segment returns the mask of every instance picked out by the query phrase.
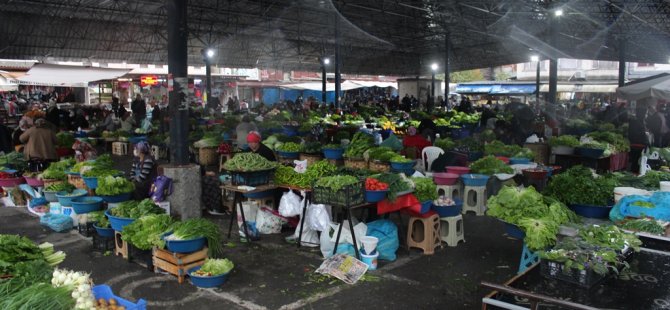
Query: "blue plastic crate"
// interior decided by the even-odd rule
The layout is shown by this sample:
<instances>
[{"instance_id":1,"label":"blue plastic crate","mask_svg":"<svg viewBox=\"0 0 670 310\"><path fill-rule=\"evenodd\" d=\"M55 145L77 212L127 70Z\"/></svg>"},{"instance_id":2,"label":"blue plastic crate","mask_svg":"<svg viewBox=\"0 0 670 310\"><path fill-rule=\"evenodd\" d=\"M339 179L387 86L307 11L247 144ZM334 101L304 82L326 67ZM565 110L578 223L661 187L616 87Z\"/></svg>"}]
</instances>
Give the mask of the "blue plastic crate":
<instances>
[{"instance_id":1,"label":"blue plastic crate","mask_svg":"<svg viewBox=\"0 0 670 310\"><path fill-rule=\"evenodd\" d=\"M97 285L92 288L93 294L96 300L102 298L108 301L110 298L114 298L118 305L125 307L126 310L146 310L146 301L143 299L139 299L135 304L125 299L119 297L113 294L111 287L107 285Z\"/></svg>"}]
</instances>

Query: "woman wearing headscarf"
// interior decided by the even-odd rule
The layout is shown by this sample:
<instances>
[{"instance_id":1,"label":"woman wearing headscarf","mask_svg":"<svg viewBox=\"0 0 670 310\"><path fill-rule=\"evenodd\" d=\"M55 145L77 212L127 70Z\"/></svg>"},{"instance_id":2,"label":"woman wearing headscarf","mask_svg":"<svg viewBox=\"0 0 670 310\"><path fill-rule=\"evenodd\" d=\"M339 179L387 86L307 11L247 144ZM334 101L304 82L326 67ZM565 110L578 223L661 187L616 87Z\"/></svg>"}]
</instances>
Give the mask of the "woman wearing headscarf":
<instances>
[{"instance_id":1,"label":"woman wearing headscarf","mask_svg":"<svg viewBox=\"0 0 670 310\"><path fill-rule=\"evenodd\" d=\"M35 160L48 161L57 160L58 158L56 151L57 140L54 131L48 128L46 119L39 118L35 122L35 126L30 128L21 134L20 138L20 142L25 144L24 150L23 152L27 160Z\"/></svg>"},{"instance_id":2,"label":"woman wearing headscarf","mask_svg":"<svg viewBox=\"0 0 670 310\"><path fill-rule=\"evenodd\" d=\"M30 128L32 124L31 119L24 117L19 122L19 126L13 131L12 136L12 141L16 151L20 153L23 149L23 144L20 139L20 137L24 132Z\"/></svg>"},{"instance_id":3,"label":"woman wearing headscarf","mask_svg":"<svg viewBox=\"0 0 670 310\"><path fill-rule=\"evenodd\" d=\"M248 134L252 131L257 131L258 129L255 123L251 122L249 115L244 115L241 120L241 122L237 125L236 129L237 139L237 147L242 150L245 150L246 140Z\"/></svg>"},{"instance_id":4,"label":"woman wearing headscarf","mask_svg":"<svg viewBox=\"0 0 670 310\"><path fill-rule=\"evenodd\" d=\"M268 147L261 142L261 134L255 131L251 131L247 136L246 140L248 145L251 152L258 154L270 161L277 161L273 151Z\"/></svg>"},{"instance_id":5,"label":"woman wearing headscarf","mask_svg":"<svg viewBox=\"0 0 670 310\"><path fill-rule=\"evenodd\" d=\"M432 145L430 141L429 141L421 135L417 134L417 128L412 126L407 129L407 135L403 139L403 146L406 151L405 155L409 158L419 158L422 150L426 147ZM414 151L414 153L411 152L412 148Z\"/></svg>"},{"instance_id":6,"label":"woman wearing headscarf","mask_svg":"<svg viewBox=\"0 0 670 310\"><path fill-rule=\"evenodd\" d=\"M135 145L133 152L134 158L131 171L130 172L130 178L133 182L135 186L134 199L143 199L148 197L149 192L153 179L156 175L156 169L155 162L150 153L150 147L148 143L143 140Z\"/></svg>"}]
</instances>

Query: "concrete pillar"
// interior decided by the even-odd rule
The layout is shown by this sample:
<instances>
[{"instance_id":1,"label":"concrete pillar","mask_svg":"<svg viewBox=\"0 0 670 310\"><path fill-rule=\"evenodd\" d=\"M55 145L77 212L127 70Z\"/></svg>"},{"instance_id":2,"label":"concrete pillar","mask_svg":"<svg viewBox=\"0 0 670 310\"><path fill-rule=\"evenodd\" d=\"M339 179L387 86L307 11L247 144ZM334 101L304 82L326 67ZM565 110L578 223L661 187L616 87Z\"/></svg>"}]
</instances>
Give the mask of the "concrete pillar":
<instances>
[{"instance_id":1,"label":"concrete pillar","mask_svg":"<svg viewBox=\"0 0 670 310\"><path fill-rule=\"evenodd\" d=\"M449 96L450 70L450 64L449 60L450 56L450 34L448 33L446 34L445 35L445 62L444 66L445 80L445 100L448 100Z\"/></svg>"},{"instance_id":2,"label":"concrete pillar","mask_svg":"<svg viewBox=\"0 0 670 310\"><path fill-rule=\"evenodd\" d=\"M163 175L167 176L173 180L173 193L167 197L167 201L170 202L171 215L175 216L182 220L192 218L197 218L201 217L201 209L202 205L201 196L202 189L201 180L200 166L195 164L188 165L168 165L162 166Z\"/></svg>"},{"instance_id":3,"label":"concrete pillar","mask_svg":"<svg viewBox=\"0 0 670 310\"><path fill-rule=\"evenodd\" d=\"M626 63L625 52L626 44L624 39L619 38L619 42L618 73L618 86L620 87L624 86L625 82L626 67Z\"/></svg>"},{"instance_id":4,"label":"concrete pillar","mask_svg":"<svg viewBox=\"0 0 670 310\"><path fill-rule=\"evenodd\" d=\"M187 139L188 131L188 106L187 97L185 94L188 88L187 69L187 42L188 38L187 19L187 0L166 0L166 7L168 18L168 71L173 80L173 89L169 93L169 114L171 118L170 133L170 153L172 163L181 164L188 164L189 160Z\"/></svg>"}]
</instances>

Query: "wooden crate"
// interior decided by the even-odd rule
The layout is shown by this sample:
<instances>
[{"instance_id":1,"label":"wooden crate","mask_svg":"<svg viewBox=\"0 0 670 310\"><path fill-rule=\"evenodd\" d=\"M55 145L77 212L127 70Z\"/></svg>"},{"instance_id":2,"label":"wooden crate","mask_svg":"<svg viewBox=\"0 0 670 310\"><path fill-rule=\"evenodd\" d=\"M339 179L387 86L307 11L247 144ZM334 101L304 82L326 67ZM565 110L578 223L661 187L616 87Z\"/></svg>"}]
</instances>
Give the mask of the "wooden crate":
<instances>
[{"instance_id":1,"label":"wooden crate","mask_svg":"<svg viewBox=\"0 0 670 310\"><path fill-rule=\"evenodd\" d=\"M126 142L112 142L112 154L115 155L123 156L128 154L128 143Z\"/></svg>"},{"instance_id":2,"label":"wooden crate","mask_svg":"<svg viewBox=\"0 0 670 310\"><path fill-rule=\"evenodd\" d=\"M340 167L344 165L344 160L340 159L327 159L328 162L336 166Z\"/></svg>"},{"instance_id":3,"label":"wooden crate","mask_svg":"<svg viewBox=\"0 0 670 310\"><path fill-rule=\"evenodd\" d=\"M363 159L345 159L344 162L344 166L348 168L359 169L368 169L368 162Z\"/></svg>"},{"instance_id":4,"label":"wooden crate","mask_svg":"<svg viewBox=\"0 0 670 310\"><path fill-rule=\"evenodd\" d=\"M306 160L308 166L317 162L324 158L319 154L314 154L300 153L299 158L301 160Z\"/></svg>"},{"instance_id":5,"label":"wooden crate","mask_svg":"<svg viewBox=\"0 0 670 310\"><path fill-rule=\"evenodd\" d=\"M45 188L51 185L58 184L60 184L64 182L63 180L57 179L44 179L42 180L44 185L44 189Z\"/></svg>"},{"instance_id":6,"label":"wooden crate","mask_svg":"<svg viewBox=\"0 0 670 310\"><path fill-rule=\"evenodd\" d=\"M200 165L207 166L214 165L217 163L218 157L217 151L218 147L202 147L204 148L199 148L198 153L199 161Z\"/></svg>"},{"instance_id":7,"label":"wooden crate","mask_svg":"<svg viewBox=\"0 0 670 310\"><path fill-rule=\"evenodd\" d=\"M369 162L369 170L373 171L374 172L389 172L390 170L390 164L386 162L383 162L374 160Z\"/></svg>"},{"instance_id":8,"label":"wooden crate","mask_svg":"<svg viewBox=\"0 0 670 310\"><path fill-rule=\"evenodd\" d=\"M129 259L129 254L128 243L126 242L122 239L122 235L119 231L115 231L114 236L115 249L114 254L117 256L121 256L125 259Z\"/></svg>"},{"instance_id":9,"label":"wooden crate","mask_svg":"<svg viewBox=\"0 0 670 310\"><path fill-rule=\"evenodd\" d=\"M68 182L76 188L79 189L85 189L87 188L85 183L82 177L78 175L68 175Z\"/></svg>"},{"instance_id":10,"label":"wooden crate","mask_svg":"<svg viewBox=\"0 0 670 310\"><path fill-rule=\"evenodd\" d=\"M153 263L155 272L162 270L176 276L180 284L184 282L184 278L187 274L188 270L194 267L203 265L207 256L208 248L206 247L202 249L202 250L188 254L174 253L164 249L153 248Z\"/></svg>"}]
</instances>

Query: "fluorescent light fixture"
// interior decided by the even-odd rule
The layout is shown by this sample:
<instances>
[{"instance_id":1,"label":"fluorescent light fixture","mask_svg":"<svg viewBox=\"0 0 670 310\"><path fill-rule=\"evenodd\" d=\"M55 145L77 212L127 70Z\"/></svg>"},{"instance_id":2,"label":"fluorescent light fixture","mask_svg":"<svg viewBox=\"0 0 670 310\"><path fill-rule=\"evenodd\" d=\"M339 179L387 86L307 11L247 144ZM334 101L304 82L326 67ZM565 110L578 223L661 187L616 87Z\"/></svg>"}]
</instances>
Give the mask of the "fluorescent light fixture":
<instances>
[{"instance_id":1,"label":"fluorescent light fixture","mask_svg":"<svg viewBox=\"0 0 670 310\"><path fill-rule=\"evenodd\" d=\"M564 13L562 9L557 9L554 11L554 15L558 17L563 15L563 13Z\"/></svg>"},{"instance_id":2,"label":"fluorescent light fixture","mask_svg":"<svg viewBox=\"0 0 670 310\"><path fill-rule=\"evenodd\" d=\"M209 58L213 57L215 52L214 51L213 49L207 49L206 54L208 58Z\"/></svg>"},{"instance_id":3,"label":"fluorescent light fixture","mask_svg":"<svg viewBox=\"0 0 670 310\"><path fill-rule=\"evenodd\" d=\"M539 56L535 55L532 55L530 58L532 62L536 62L539 61Z\"/></svg>"},{"instance_id":4,"label":"fluorescent light fixture","mask_svg":"<svg viewBox=\"0 0 670 310\"><path fill-rule=\"evenodd\" d=\"M323 61L324 64L327 65L330 63L330 59L328 58L324 58Z\"/></svg>"},{"instance_id":5,"label":"fluorescent light fixture","mask_svg":"<svg viewBox=\"0 0 670 310\"><path fill-rule=\"evenodd\" d=\"M433 63L432 65L431 63L431 68L434 72L435 71L439 68L437 63Z\"/></svg>"}]
</instances>

